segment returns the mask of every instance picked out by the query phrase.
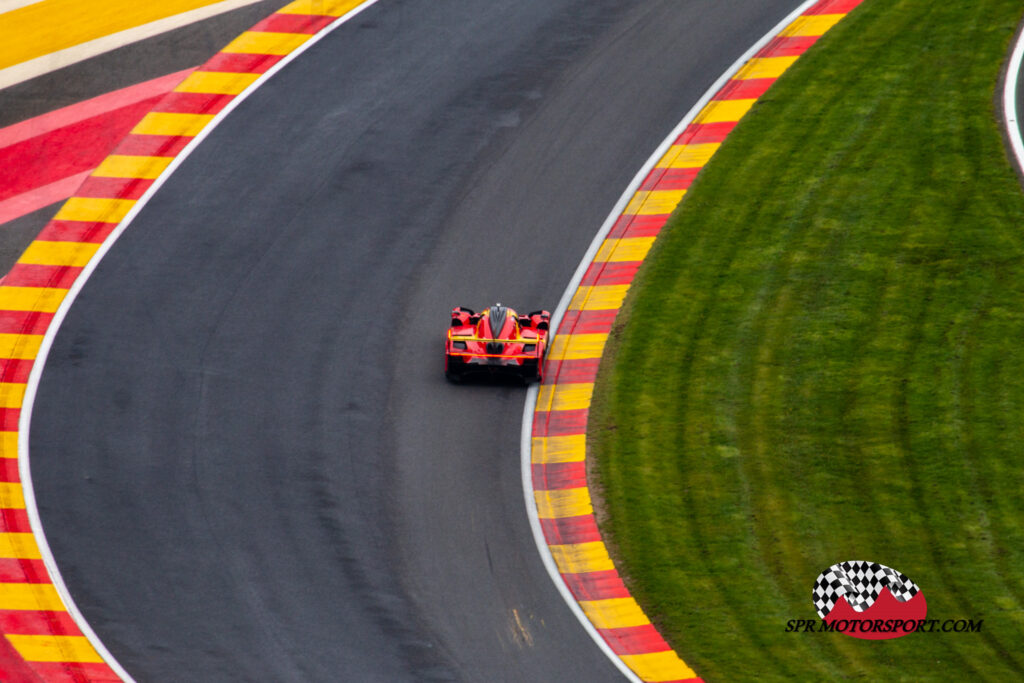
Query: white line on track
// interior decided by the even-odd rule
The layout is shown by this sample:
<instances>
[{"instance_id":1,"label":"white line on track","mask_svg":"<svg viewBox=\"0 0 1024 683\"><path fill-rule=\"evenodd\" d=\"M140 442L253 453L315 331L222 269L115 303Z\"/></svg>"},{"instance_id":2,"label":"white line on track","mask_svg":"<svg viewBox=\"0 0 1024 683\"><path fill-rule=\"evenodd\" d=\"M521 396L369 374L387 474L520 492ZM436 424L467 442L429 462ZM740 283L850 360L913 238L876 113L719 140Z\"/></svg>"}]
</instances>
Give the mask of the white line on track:
<instances>
[{"instance_id":1,"label":"white line on track","mask_svg":"<svg viewBox=\"0 0 1024 683\"><path fill-rule=\"evenodd\" d=\"M1024 52L1024 24L1018 32L1016 40L1008 65L1004 84L1003 101L1004 122L1012 151L1017 163L1018 170L1024 174L1024 144L1021 133L1017 107L1017 89Z\"/></svg>"},{"instance_id":2,"label":"white line on track","mask_svg":"<svg viewBox=\"0 0 1024 683\"><path fill-rule=\"evenodd\" d=\"M752 46L717 79L653 153L631 182L594 238L563 294L552 318L551 329L556 331L578 286L605 238L643 181L676 139L711 99L741 67L779 33L819 0L806 0ZM527 513L541 559L552 580L570 609L600 649L625 676L632 683L643 683L640 679L610 647L594 627L562 579L543 534L537 512L532 481L531 454L532 423L539 389L537 385L532 385L527 392L521 434L521 472Z\"/></svg>"},{"instance_id":3,"label":"white line on track","mask_svg":"<svg viewBox=\"0 0 1024 683\"><path fill-rule=\"evenodd\" d=\"M0 90L11 86L133 43L157 36L161 34L238 8L256 3L261 0L225 0L219 2L101 37L26 61L0 70ZM25 5L34 4L26 1Z\"/></svg>"},{"instance_id":4,"label":"white line on track","mask_svg":"<svg viewBox=\"0 0 1024 683\"><path fill-rule=\"evenodd\" d=\"M0 0L0 14L3 14L44 1L42 0Z\"/></svg>"},{"instance_id":5,"label":"white line on track","mask_svg":"<svg viewBox=\"0 0 1024 683\"><path fill-rule=\"evenodd\" d=\"M60 573L44 533L32 484L30 464L30 432L33 407L44 366L56 335L70 308L99 263L147 203L172 174L196 148L237 106L275 74L334 30L379 1L367 0L337 19L285 57L238 95L178 154L163 173L143 195L103 243L72 285L56 313L43 339L28 379L19 421L18 453L20 477L23 485L27 514L43 560L55 588L76 624L107 664L127 683L135 683L131 677L109 652L89 625L73 600Z\"/></svg>"}]
</instances>

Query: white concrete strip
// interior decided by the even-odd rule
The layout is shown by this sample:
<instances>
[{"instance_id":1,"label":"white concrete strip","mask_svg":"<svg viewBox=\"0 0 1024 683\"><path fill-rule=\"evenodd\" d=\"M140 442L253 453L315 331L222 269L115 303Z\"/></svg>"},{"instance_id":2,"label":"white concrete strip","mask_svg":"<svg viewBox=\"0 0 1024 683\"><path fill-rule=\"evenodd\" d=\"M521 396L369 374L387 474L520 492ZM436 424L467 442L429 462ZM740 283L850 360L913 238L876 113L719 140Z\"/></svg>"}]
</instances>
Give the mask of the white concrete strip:
<instances>
[{"instance_id":1,"label":"white concrete strip","mask_svg":"<svg viewBox=\"0 0 1024 683\"><path fill-rule=\"evenodd\" d=\"M655 151L633 179L595 236L564 292L553 315L550 329L556 331L584 275L608 234L631 200L643 181L676 140L712 98L748 61L777 35L819 0L806 0L753 45L717 79ZM528 390L525 402L521 435L521 471L527 514L542 561L556 587L575 616L600 649L625 676L632 683L643 683L640 679L611 648L590 621L562 579L544 536L537 510L532 479L531 455L532 441L532 427L539 387L535 383Z\"/></svg>"},{"instance_id":2,"label":"white concrete strip","mask_svg":"<svg viewBox=\"0 0 1024 683\"><path fill-rule=\"evenodd\" d=\"M1024 174L1024 141L1022 137L1018 115L1017 101L1018 97L1018 84L1020 77L1021 66L1024 59L1024 25L1019 29L1016 41L1007 68L1004 85L1003 102L1004 122L1012 153L1016 160L1018 171Z\"/></svg>"},{"instance_id":3,"label":"white concrete strip","mask_svg":"<svg viewBox=\"0 0 1024 683\"><path fill-rule=\"evenodd\" d=\"M108 35L11 66L0 70L0 90L105 53L126 45L144 40L164 33L238 8L256 3L261 0L223 0L223 1Z\"/></svg>"},{"instance_id":4,"label":"white concrete strip","mask_svg":"<svg viewBox=\"0 0 1024 683\"><path fill-rule=\"evenodd\" d=\"M279 71L337 28L377 2L379 0L367 0L330 24L276 64L235 98L181 151L137 202L120 223L105 240L68 291L45 334L28 379L19 420L18 445L19 474L22 483L27 515L42 558L55 588L76 624L102 658L121 679L127 683L135 681L106 648L87 622L68 591L45 536L32 483L30 461L30 434L32 413L42 373L53 342L71 306L103 258L139 213L173 173L208 135L244 100Z\"/></svg>"},{"instance_id":5,"label":"white concrete strip","mask_svg":"<svg viewBox=\"0 0 1024 683\"><path fill-rule=\"evenodd\" d=\"M44 0L0 0L0 15L12 11L41 2Z\"/></svg>"}]
</instances>

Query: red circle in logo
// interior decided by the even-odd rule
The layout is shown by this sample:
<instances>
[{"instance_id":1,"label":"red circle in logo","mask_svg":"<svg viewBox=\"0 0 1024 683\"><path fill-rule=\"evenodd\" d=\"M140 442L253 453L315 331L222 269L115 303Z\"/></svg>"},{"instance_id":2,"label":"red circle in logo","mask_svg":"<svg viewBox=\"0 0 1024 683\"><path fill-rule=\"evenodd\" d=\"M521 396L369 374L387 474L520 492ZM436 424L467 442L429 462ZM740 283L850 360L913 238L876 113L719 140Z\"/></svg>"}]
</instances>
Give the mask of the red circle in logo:
<instances>
[{"instance_id":1,"label":"red circle in logo","mask_svg":"<svg viewBox=\"0 0 1024 683\"><path fill-rule=\"evenodd\" d=\"M875 640L898 638L916 631L927 616L927 604L922 592L905 574L887 566L865 561L850 561L833 565L819 575L811 596L820 617L833 630L855 638Z\"/></svg>"}]
</instances>

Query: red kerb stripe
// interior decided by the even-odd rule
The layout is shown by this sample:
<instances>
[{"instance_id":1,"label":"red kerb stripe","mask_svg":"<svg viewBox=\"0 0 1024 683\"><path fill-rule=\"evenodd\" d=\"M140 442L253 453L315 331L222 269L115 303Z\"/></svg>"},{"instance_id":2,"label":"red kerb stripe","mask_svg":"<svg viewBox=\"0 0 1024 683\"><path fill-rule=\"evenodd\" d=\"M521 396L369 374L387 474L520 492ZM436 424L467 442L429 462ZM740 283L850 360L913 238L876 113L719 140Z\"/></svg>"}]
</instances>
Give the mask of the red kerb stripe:
<instances>
[{"instance_id":1,"label":"red kerb stripe","mask_svg":"<svg viewBox=\"0 0 1024 683\"><path fill-rule=\"evenodd\" d=\"M75 196L83 197L139 199L151 185L154 181L150 179L118 178L107 178L90 176L75 192Z\"/></svg>"},{"instance_id":2,"label":"red kerb stripe","mask_svg":"<svg viewBox=\"0 0 1024 683\"><path fill-rule=\"evenodd\" d=\"M668 651L670 647L652 624L647 624L642 626L608 629L598 629L598 631L616 654L623 655L641 654Z\"/></svg>"},{"instance_id":3,"label":"red kerb stripe","mask_svg":"<svg viewBox=\"0 0 1024 683\"><path fill-rule=\"evenodd\" d=\"M13 286L25 286L48 287L68 289L81 272L82 267L33 265L16 263L2 281L2 285ZM43 238L41 234L37 239Z\"/></svg>"},{"instance_id":4,"label":"red kerb stripe","mask_svg":"<svg viewBox=\"0 0 1024 683\"><path fill-rule=\"evenodd\" d=\"M27 512L25 509L9 508L5 509L0 509L0 528L7 532L28 533L32 531Z\"/></svg>"},{"instance_id":5,"label":"red kerb stripe","mask_svg":"<svg viewBox=\"0 0 1024 683\"><path fill-rule=\"evenodd\" d=\"M763 58L768 57L799 56L804 54L810 47L816 43L819 37L815 36L807 36L795 37L778 37L773 40L755 56Z\"/></svg>"},{"instance_id":6,"label":"red kerb stripe","mask_svg":"<svg viewBox=\"0 0 1024 683\"><path fill-rule=\"evenodd\" d=\"M566 584L577 600L593 600L631 597L619 574L614 570L561 575Z\"/></svg>"},{"instance_id":7,"label":"red kerb stripe","mask_svg":"<svg viewBox=\"0 0 1024 683\"><path fill-rule=\"evenodd\" d=\"M44 634L78 636L82 634L68 612L58 611L18 610L0 610L0 629L5 634L28 635L46 635Z\"/></svg>"},{"instance_id":8,"label":"red kerb stripe","mask_svg":"<svg viewBox=\"0 0 1024 683\"><path fill-rule=\"evenodd\" d=\"M577 334L588 333L606 333L610 331L618 311L612 310L584 311L567 311L563 319L562 328ZM613 284L602 277L599 284Z\"/></svg>"},{"instance_id":9,"label":"red kerb stripe","mask_svg":"<svg viewBox=\"0 0 1024 683\"><path fill-rule=\"evenodd\" d=\"M9 334L44 334L51 322L54 314L50 313L0 310L0 333Z\"/></svg>"},{"instance_id":10,"label":"red kerb stripe","mask_svg":"<svg viewBox=\"0 0 1024 683\"><path fill-rule=\"evenodd\" d=\"M46 241L86 242L97 244L102 243L116 227L117 223L51 220L36 239Z\"/></svg>"},{"instance_id":11,"label":"red kerb stripe","mask_svg":"<svg viewBox=\"0 0 1024 683\"><path fill-rule=\"evenodd\" d=\"M588 408L578 410L552 411L536 411L533 420L533 437L557 436L585 433L588 413Z\"/></svg>"},{"instance_id":12,"label":"red kerb stripe","mask_svg":"<svg viewBox=\"0 0 1024 683\"><path fill-rule=\"evenodd\" d=\"M273 55L247 54L218 53L202 66L204 71L254 73L265 73L284 57L283 56Z\"/></svg>"},{"instance_id":13,"label":"red kerb stripe","mask_svg":"<svg viewBox=\"0 0 1024 683\"><path fill-rule=\"evenodd\" d=\"M19 683L44 683L44 679L39 676L21 656L5 637L0 637L0 662L2 666L0 670L3 680Z\"/></svg>"},{"instance_id":14,"label":"red kerb stripe","mask_svg":"<svg viewBox=\"0 0 1024 683\"><path fill-rule=\"evenodd\" d=\"M701 168L656 168L651 171L641 184L639 190L643 191L656 190L677 190L688 189L699 172Z\"/></svg>"},{"instance_id":15,"label":"red kerb stripe","mask_svg":"<svg viewBox=\"0 0 1024 683\"><path fill-rule=\"evenodd\" d=\"M576 517L553 519L541 519L540 521L546 542L551 545L571 544L602 541L602 539L593 515L585 515Z\"/></svg>"},{"instance_id":16,"label":"red kerb stripe","mask_svg":"<svg viewBox=\"0 0 1024 683\"><path fill-rule=\"evenodd\" d=\"M0 582L9 583L52 583L42 560L17 559L13 558L1 558L0 563Z\"/></svg>"},{"instance_id":17,"label":"red kerb stripe","mask_svg":"<svg viewBox=\"0 0 1024 683\"><path fill-rule=\"evenodd\" d=\"M48 662L34 662L30 665L41 675L47 683L94 683L121 683L121 680L108 665L100 663L70 663Z\"/></svg>"},{"instance_id":18,"label":"red kerb stripe","mask_svg":"<svg viewBox=\"0 0 1024 683\"><path fill-rule=\"evenodd\" d=\"M176 156L194 138L187 136L143 135L132 134L125 137L114 150L115 154L146 156Z\"/></svg>"},{"instance_id":19,"label":"red kerb stripe","mask_svg":"<svg viewBox=\"0 0 1024 683\"><path fill-rule=\"evenodd\" d=\"M0 359L0 381L4 382L23 383L27 382L33 362L32 360L24 359ZM14 429L8 429L3 431L17 431L16 425Z\"/></svg>"},{"instance_id":20,"label":"red kerb stripe","mask_svg":"<svg viewBox=\"0 0 1024 683\"><path fill-rule=\"evenodd\" d=\"M649 236L657 236L665 224L666 220L664 216L657 216L637 215L635 216L623 216L616 220L607 237L612 238Z\"/></svg>"},{"instance_id":21,"label":"red kerb stripe","mask_svg":"<svg viewBox=\"0 0 1024 683\"><path fill-rule=\"evenodd\" d=\"M0 408L0 431L17 431L20 417L20 409L12 408Z\"/></svg>"},{"instance_id":22,"label":"red kerb stripe","mask_svg":"<svg viewBox=\"0 0 1024 683\"><path fill-rule=\"evenodd\" d=\"M18 469L18 458L0 458L0 482L7 483L18 483L20 480Z\"/></svg>"},{"instance_id":23,"label":"red kerb stripe","mask_svg":"<svg viewBox=\"0 0 1024 683\"><path fill-rule=\"evenodd\" d=\"M216 115L234 99L235 95L225 94L195 93L183 92L171 92L154 107L152 111L161 112L203 114Z\"/></svg>"},{"instance_id":24,"label":"red kerb stripe","mask_svg":"<svg viewBox=\"0 0 1024 683\"><path fill-rule=\"evenodd\" d=\"M587 485L585 461L578 462L539 464L532 464L532 477L534 490L555 490L584 487Z\"/></svg>"},{"instance_id":25,"label":"red kerb stripe","mask_svg":"<svg viewBox=\"0 0 1024 683\"><path fill-rule=\"evenodd\" d=\"M593 382L596 377L600 359L583 359L581 360L553 361L549 360L545 366L546 378L552 382L563 383L580 383Z\"/></svg>"},{"instance_id":26,"label":"red kerb stripe","mask_svg":"<svg viewBox=\"0 0 1024 683\"><path fill-rule=\"evenodd\" d=\"M718 123L696 124L692 124L686 128L677 140L675 144L698 144L718 142L723 142L726 137L736 126L736 122L716 122Z\"/></svg>"},{"instance_id":27,"label":"red kerb stripe","mask_svg":"<svg viewBox=\"0 0 1024 683\"><path fill-rule=\"evenodd\" d=\"M634 277L642 262L637 260L628 262L616 262L592 263L588 268L581 282L583 286L604 285L620 285L631 284ZM615 311L585 311L586 316L589 320L591 314L601 314L599 320L601 325L607 324L607 328L600 331L609 331L615 317ZM572 313L579 313L577 310Z\"/></svg>"},{"instance_id":28,"label":"red kerb stripe","mask_svg":"<svg viewBox=\"0 0 1024 683\"><path fill-rule=\"evenodd\" d=\"M822 2L817 3L804 13L806 15L839 14L845 14L850 12L860 4L863 0L822 0Z\"/></svg>"},{"instance_id":29,"label":"red kerb stripe","mask_svg":"<svg viewBox=\"0 0 1024 683\"><path fill-rule=\"evenodd\" d=\"M777 78L760 78L758 79L736 80L731 80L714 96L714 100L756 99L761 97L775 82Z\"/></svg>"},{"instance_id":30,"label":"red kerb stripe","mask_svg":"<svg viewBox=\"0 0 1024 683\"><path fill-rule=\"evenodd\" d=\"M249 31L262 32L293 33L314 34L337 19L333 16L290 14L274 14L252 27Z\"/></svg>"}]
</instances>

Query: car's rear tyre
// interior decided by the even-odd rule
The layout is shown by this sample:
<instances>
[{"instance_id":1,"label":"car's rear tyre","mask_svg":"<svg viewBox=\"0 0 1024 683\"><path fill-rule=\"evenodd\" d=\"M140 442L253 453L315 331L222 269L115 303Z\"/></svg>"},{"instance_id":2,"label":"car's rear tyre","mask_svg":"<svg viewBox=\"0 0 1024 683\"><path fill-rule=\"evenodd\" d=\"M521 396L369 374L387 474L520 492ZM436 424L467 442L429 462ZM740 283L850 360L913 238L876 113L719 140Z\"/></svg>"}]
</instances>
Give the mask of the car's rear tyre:
<instances>
[{"instance_id":1,"label":"car's rear tyre","mask_svg":"<svg viewBox=\"0 0 1024 683\"><path fill-rule=\"evenodd\" d=\"M523 370L520 376L524 384L528 385L534 381L542 381L543 373L540 364L543 360L534 360L526 360L523 365Z\"/></svg>"},{"instance_id":2,"label":"car's rear tyre","mask_svg":"<svg viewBox=\"0 0 1024 683\"><path fill-rule=\"evenodd\" d=\"M445 375L448 380L453 383L461 383L462 379L462 369L463 363L461 358L456 356L450 356L446 354L445 361Z\"/></svg>"}]
</instances>

